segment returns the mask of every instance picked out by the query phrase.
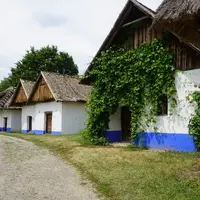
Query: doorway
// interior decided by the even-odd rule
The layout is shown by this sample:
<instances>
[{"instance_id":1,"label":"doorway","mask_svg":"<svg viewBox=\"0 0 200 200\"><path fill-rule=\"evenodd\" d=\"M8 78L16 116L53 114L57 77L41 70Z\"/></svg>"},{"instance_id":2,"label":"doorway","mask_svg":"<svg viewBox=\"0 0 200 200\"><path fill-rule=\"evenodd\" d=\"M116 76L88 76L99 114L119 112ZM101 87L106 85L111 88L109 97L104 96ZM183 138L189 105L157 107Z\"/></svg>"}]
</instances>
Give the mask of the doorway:
<instances>
[{"instance_id":1,"label":"doorway","mask_svg":"<svg viewBox=\"0 0 200 200\"><path fill-rule=\"evenodd\" d=\"M129 107L122 107L121 110L121 119L122 135L122 141L130 141L131 139L131 113Z\"/></svg>"},{"instance_id":2,"label":"doorway","mask_svg":"<svg viewBox=\"0 0 200 200\"><path fill-rule=\"evenodd\" d=\"M47 134L51 134L52 132L52 113L46 113L46 126L45 130L46 128L45 133Z\"/></svg>"},{"instance_id":3,"label":"doorway","mask_svg":"<svg viewBox=\"0 0 200 200\"><path fill-rule=\"evenodd\" d=\"M7 130L8 118L6 117L3 118L4 124L3 131L7 132Z\"/></svg>"},{"instance_id":4,"label":"doorway","mask_svg":"<svg viewBox=\"0 0 200 200\"><path fill-rule=\"evenodd\" d=\"M32 130L32 116L28 116L28 120L27 118L28 124L28 130L26 131L31 132Z\"/></svg>"}]
</instances>

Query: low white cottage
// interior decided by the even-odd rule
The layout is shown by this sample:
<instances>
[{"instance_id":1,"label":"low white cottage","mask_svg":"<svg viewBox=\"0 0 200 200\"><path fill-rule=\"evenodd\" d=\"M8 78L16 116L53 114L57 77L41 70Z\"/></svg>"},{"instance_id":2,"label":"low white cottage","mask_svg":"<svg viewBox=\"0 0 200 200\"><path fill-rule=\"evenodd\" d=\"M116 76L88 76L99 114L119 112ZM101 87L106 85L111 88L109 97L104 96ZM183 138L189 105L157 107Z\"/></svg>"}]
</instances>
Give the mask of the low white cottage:
<instances>
[{"instance_id":1,"label":"low white cottage","mask_svg":"<svg viewBox=\"0 0 200 200\"><path fill-rule=\"evenodd\" d=\"M41 72L41 74L36 82L33 87L26 104L22 106L22 132L26 133L28 132L32 132L36 134L73 134L78 133L85 128L85 124L87 116L85 109L85 103L87 100L91 87L79 84L79 77L72 77L64 75L60 75L53 73ZM16 105L17 99L20 96L20 92L18 92L13 100L13 105Z\"/></svg>"},{"instance_id":2,"label":"low white cottage","mask_svg":"<svg viewBox=\"0 0 200 200\"><path fill-rule=\"evenodd\" d=\"M21 127L20 131L25 133L33 131L32 130L32 117L34 114L35 110L35 106L31 106L27 105L27 102L33 88L34 84L34 82L20 79L20 81L15 91L10 104L10 107L21 107L21 117L20 115L21 121ZM27 109L29 114L28 116L27 114Z\"/></svg>"},{"instance_id":3,"label":"low white cottage","mask_svg":"<svg viewBox=\"0 0 200 200\"><path fill-rule=\"evenodd\" d=\"M21 110L19 107L15 107L11 108L9 107L12 96L13 96L14 90L13 88L9 88L5 91L0 93L0 131L7 132L17 132L21 131Z\"/></svg>"}]
</instances>

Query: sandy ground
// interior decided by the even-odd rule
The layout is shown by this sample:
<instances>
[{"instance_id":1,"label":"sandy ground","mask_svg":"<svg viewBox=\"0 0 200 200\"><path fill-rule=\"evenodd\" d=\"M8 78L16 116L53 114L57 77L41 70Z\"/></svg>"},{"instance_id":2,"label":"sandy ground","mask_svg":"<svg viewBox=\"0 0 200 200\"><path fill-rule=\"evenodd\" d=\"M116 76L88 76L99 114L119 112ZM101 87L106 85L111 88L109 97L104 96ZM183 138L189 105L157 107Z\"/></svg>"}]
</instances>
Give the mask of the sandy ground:
<instances>
[{"instance_id":1,"label":"sandy ground","mask_svg":"<svg viewBox=\"0 0 200 200\"><path fill-rule=\"evenodd\" d=\"M95 193L90 183L86 181L81 179L79 174L74 168L63 161L48 151L49 150L42 149L29 142L20 139L4 136L0 136L0 200L71 200L97 200L99 199Z\"/></svg>"}]
</instances>

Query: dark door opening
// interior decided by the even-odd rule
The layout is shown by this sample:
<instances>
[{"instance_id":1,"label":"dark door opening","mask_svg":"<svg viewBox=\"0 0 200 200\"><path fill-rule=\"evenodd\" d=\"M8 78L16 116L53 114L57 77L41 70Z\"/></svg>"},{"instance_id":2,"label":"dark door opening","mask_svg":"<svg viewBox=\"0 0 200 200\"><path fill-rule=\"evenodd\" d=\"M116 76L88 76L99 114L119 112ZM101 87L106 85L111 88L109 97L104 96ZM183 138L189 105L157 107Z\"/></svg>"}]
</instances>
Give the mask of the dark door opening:
<instances>
[{"instance_id":1,"label":"dark door opening","mask_svg":"<svg viewBox=\"0 0 200 200\"><path fill-rule=\"evenodd\" d=\"M31 132L32 130L32 116L28 116L28 132Z\"/></svg>"},{"instance_id":2,"label":"dark door opening","mask_svg":"<svg viewBox=\"0 0 200 200\"><path fill-rule=\"evenodd\" d=\"M52 132L52 113L46 113L46 131L45 129L46 134L51 134Z\"/></svg>"},{"instance_id":3,"label":"dark door opening","mask_svg":"<svg viewBox=\"0 0 200 200\"><path fill-rule=\"evenodd\" d=\"M121 110L121 119L122 135L122 141L130 141L131 139L131 113L129 107L122 107Z\"/></svg>"},{"instance_id":4,"label":"dark door opening","mask_svg":"<svg viewBox=\"0 0 200 200\"><path fill-rule=\"evenodd\" d=\"M4 124L3 131L7 132L7 126L8 118L6 117L2 118L4 119Z\"/></svg>"}]
</instances>

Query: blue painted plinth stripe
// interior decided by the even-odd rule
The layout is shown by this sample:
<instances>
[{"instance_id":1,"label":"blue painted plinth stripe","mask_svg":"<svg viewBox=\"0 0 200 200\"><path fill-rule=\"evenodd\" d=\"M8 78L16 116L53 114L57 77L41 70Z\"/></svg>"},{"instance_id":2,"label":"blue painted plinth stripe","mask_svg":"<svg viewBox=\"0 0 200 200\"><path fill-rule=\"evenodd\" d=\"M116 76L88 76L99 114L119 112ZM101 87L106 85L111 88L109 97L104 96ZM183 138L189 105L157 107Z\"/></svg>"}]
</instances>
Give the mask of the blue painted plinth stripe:
<instances>
[{"instance_id":1,"label":"blue painted plinth stripe","mask_svg":"<svg viewBox=\"0 0 200 200\"><path fill-rule=\"evenodd\" d=\"M22 130L22 133L28 133L28 130Z\"/></svg>"},{"instance_id":2,"label":"blue painted plinth stripe","mask_svg":"<svg viewBox=\"0 0 200 200\"><path fill-rule=\"evenodd\" d=\"M13 130L11 128L7 128L6 132L11 132Z\"/></svg>"},{"instance_id":3,"label":"blue painted plinth stripe","mask_svg":"<svg viewBox=\"0 0 200 200\"><path fill-rule=\"evenodd\" d=\"M52 131L52 133L50 134L55 135L61 135L63 133L60 132Z\"/></svg>"},{"instance_id":4,"label":"blue painted plinth stripe","mask_svg":"<svg viewBox=\"0 0 200 200\"><path fill-rule=\"evenodd\" d=\"M45 134L45 131L43 130L33 130L32 132L35 134L40 135Z\"/></svg>"},{"instance_id":5,"label":"blue painted plinth stripe","mask_svg":"<svg viewBox=\"0 0 200 200\"><path fill-rule=\"evenodd\" d=\"M121 142L121 137L122 139L121 135L121 131L106 131L105 134L105 138L108 139L109 142L112 143L117 142Z\"/></svg>"},{"instance_id":6,"label":"blue painted plinth stripe","mask_svg":"<svg viewBox=\"0 0 200 200\"><path fill-rule=\"evenodd\" d=\"M195 143L194 142L193 137L192 137L188 134L182 134L178 133L174 134L170 133L161 133L149 132L147 133L140 133L139 132L137 141L135 143L140 146L142 145L150 148L161 149L165 149L177 151L187 152L191 152L196 151Z\"/></svg>"},{"instance_id":7,"label":"blue painted plinth stripe","mask_svg":"<svg viewBox=\"0 0 200 200\"><path fill-rule=\"evenodd\" d=\"M41 135L45 134L45 131L43 130L33 130L32 132L37 135ZM52 131L52 133L50 134L55 135L60 135L63 133L56 131Z\"/></svg>"},{"instance_id":8,"label":"blue painted plinth stripe","mask_svg":"<svg viewBox=\"0 0 200 200\"><path fill-rule=\"evenodd\" d=\"M3 127L0 127L0 131L3 132L11 132L13 130L11 128L7 128L5 131Z\"/></svg>"}]
</instances>

